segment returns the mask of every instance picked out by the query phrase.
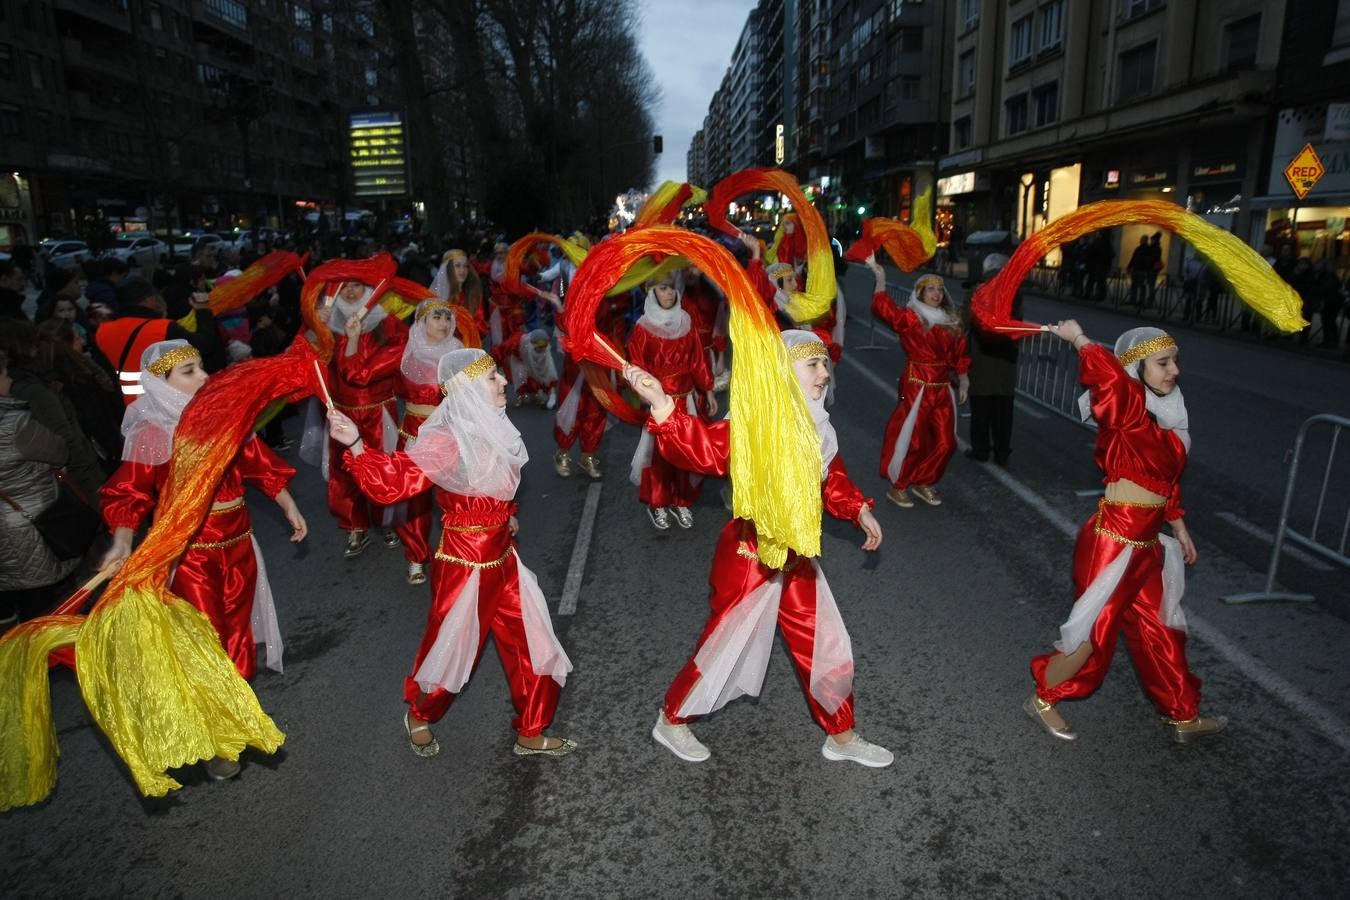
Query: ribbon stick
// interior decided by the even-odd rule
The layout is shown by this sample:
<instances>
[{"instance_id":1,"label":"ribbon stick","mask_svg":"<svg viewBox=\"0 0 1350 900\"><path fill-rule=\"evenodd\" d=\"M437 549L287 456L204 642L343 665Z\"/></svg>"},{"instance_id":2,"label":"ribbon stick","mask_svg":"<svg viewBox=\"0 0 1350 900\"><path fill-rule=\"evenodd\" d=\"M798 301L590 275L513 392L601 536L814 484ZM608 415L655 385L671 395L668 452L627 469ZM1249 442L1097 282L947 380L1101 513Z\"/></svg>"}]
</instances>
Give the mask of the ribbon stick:
<instances>
[{"instance_id":1,"label":"ribbon stick","mask_svg":"<svg viewBox=\"0 0 1350 900\"><path fill-rule=\"evenodd\" d=\"M328 411L333 411L335 406L327 387L320 364L315 358L313 365L320 390L323 400Z\"/></svg>"},{"instance_id":2,"label":"ribbon stick","mask_svg":"<svg viewBox=\"0 0 1350 900\"><path fill-rule=\"evenodd\" d=\"M391 283L391 277L384 277L375 285L369 298L366 300L364 305L357 315L358 320L363 319L367 313L371 311L389 287Z\"/></svg>"}]
</instances>

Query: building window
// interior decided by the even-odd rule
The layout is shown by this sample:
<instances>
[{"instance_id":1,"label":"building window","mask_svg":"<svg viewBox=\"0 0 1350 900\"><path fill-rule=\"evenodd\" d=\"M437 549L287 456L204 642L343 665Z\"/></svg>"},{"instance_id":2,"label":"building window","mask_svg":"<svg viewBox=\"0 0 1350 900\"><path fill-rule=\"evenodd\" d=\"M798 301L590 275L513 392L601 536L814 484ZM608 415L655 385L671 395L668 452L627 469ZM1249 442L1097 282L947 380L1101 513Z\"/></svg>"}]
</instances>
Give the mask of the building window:
<instances>
[{"instance_id":1,"label":"building window","mask_svg":"<svg viewBox=\"0 0 1350 900\"><path fill-rule=\"evenodd\" d=\"M1118 70L1117 102L1123 102L1147 95L1153 91L1157 46L1157 42L1153 41L1119 54Z\"/></svg>"},{"instance_id":2,"label":"building window","mask_svg":"<svg viewBox=\"0 0 1350 900\"><path fill-rule=\"evenodd\" d=\"M905 27L899 30L899 37L903 52L917 54L923 52L923 41L924 29L917 27Z\"/></svg>"},{"instance_id":3,"label":"building window","mask_svg":"<svg viewBox=\"0 0 1350 900\"><path fill-rule=\"evenodd\" d=\"M1062 41L1063 25L1064 0L1056 0L1041 7L1038 12L1040 19L1040 36L1039 49L1043 51L1060 46Z\"/></svg>"},{"instance_id":4,"label":"building window","mask_svg":"<svg viewBox=\"0 0 1350 900\"><path fill-rule=\"evenodd\" d=\"M238 0L205 0L205 8L207 12L227 23L241 30L246 30L248 25L248 11L246 5Z\"/></svg>"},{"instance_id":5,"label":"building window","mask_svg":"<svg viewBox=\"0 0 1350 900\"><path fill-rule=\"evenodd\" d=\"M163 31L163 16L161 4L157 3L151 3L148 7L148 16L150 28L155 31Z\"/></svg>"},{"instance_id":6,"label":"building window","mask_svg":"<svg viewBox=\"0 0 1350 900\"><path fill-rule=\"evenodd\" d=\"M1155 9L1162 8L1165 4L1165 0L1122 0L1122 14L1125 19L1133 18Z\"/></svg>"},{"instance_id":7,"label":"building window","mask_svg":"<svg viewBox=\"0 0 1350 900\"><path fill-rule=\"evenodd\" d=\"M980 4L980 0L962 0L962 14L961 18L963 31L975 28L979 24Z\"/></svg>"},{"instance_id":8,"label":"building window","mask_svg":"<svg viewBox=\"0 0 1350 900\"><path fill-rule=\"evenodd\" d=\"M1014 135L1025 131L1028 126L1028 96L1024 93L1015 96L1005 101L1005 131L1007 135Z\"/></svg>"},{"instance_id":9,"label":"building window","mask_svg":"<svg viewBox=\"0 0 1350 900\"><path fill-rule=\"evenodd\" d=\"M958 63L958 98L970 97L975 93L976 59L976 52L972 49L961 54Z\"/></svg>"},{"instance_id":10,"label":"building window","mask_svg":"<svg viewBox=\"0 0 1350 900\"><path fill-rule=\"evenodd\" d=\"M5 104L0 104L0 135L13 136L18 136L21 130L20 125L20 109L16 106Z\"/></svg>"},{"instance_id":11,"label":"building window","mask_svg":"<svg viewBox=\"0 0 1350 900\"><path fill-rule=\"evenodd\" d=\"M953 122L953 137L954 149L960 150L969 147L972 142L972 121L970 116L964 116L957 119Z\"/></svg>"},{"instance_id":12,"label":"building window","mask_svg":"<svg viewBox=\"0 0 1350 900\"><path fill-rule=\"evenodd\" d=\"M1223 30L1223 69L1230 72L1234 71L1254 69L1256 65L1261 17L1259 13L1226 25Z\"/></svg>"},{"instance_id":13,"label":"building window","mask_svg":"<svg viewBox=\"0 0 1350 900\"><path fill-rule=\"evenodd\" d=\"M1027 14L1013 23L1011 29L1010 52L1010 62L1012 66L1028 61L1032 54L1033 15Z\"/></svg>"},{"instance_id":14,"label":"building window","mask_svg":"<svg viewBox=\"0 0 1350 900\"><path fill-rule=\"evenodd\" d=\"M36 90L40 90L44 89L45 85L43 74L43 61L42 57L36 54L29 54L29 61L30 79L31 87Z\"/></svg>"},{"instance_id":15,"label":"building window","mask_svg":"<svg viewBox=\"0 0 1350 900\"><path fill-rule=\"evenodd\" d=\"M0 80L12 80L14 76L14 68L12 51L9 45L5 44L0 44Z\"/></svg>"},{"instance_id":16,"label":"building window","mask_svg":"<svg viewBox=\"0 0 1350 900\"><path fill-rule=\"evenodd\" d=\"M312 19L310 10L306 7L300 4L296 4L293 9L293 19L296 27L307 31L312 28Z\"/></svg>"},{"instance_id":17,"label":"building window","mask_svg":"<svg viewBox=\"0 0 1350 900\"><path fill-rule=\"evenodd\" d=\"M922 99L922 92L921 90L922 80L920 76L902 76L900 83L901 87L901 99L909 101Z\"/></svg>"},{"instance_id":18,"label":"building window","mask_svg":"<svg viewBox=\"0 0 1350 900\"><path fill-rule=\"evenodd\" d=\"M1032 94L1032 108L1033 126L1038 128L1052 124L1058 120L1058 86L1056 81L1033 89Z\"/></svg>"},{"instance_id":19,"label":"building window","mask_svg":"<svg viewBox=\"0 0 1350 900\"><path fill-rule=\"evenodd\" d=\"M364 72L364 77L367 87L374 88L378 86L378 73L376 69L372 68L366 68Z\"/></svg>"}]
</instances>

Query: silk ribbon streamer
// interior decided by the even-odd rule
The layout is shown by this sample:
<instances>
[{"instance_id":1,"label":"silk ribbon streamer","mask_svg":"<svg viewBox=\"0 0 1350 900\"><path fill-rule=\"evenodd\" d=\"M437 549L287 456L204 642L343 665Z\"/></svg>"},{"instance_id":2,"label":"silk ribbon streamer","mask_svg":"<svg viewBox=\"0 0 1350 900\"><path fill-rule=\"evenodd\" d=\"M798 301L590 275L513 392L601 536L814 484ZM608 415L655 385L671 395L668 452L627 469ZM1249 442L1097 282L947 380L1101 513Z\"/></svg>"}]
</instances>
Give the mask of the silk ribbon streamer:
<instances>
[{"instance_id":1,"label":"silk ribbon streamer","mask_svg":"<svg viewBox=\"0 0 1350 900\"><path fill-rule=\"evenodd\" d=\"M1026 333L1009 332L1005 335L1014 339L1041 331L1039 325L1011 319L1013 297L1025 276L1048 252L1093 231L1128 224L1150 224L1169 230L1188 242L1217 268L1243 302L1282 331L1294 332L1308 325L1302 314L1302 301L1297 292L1275 273L1265 259L1233 235L1174 204L1161 201L1099 201L1058 218L1022 243L996 277L979 287L970 304L977 327L985 331L1026 328Z\"/></svg>"},{"instance_id":2,"label":"silk ribbon streamer","mask_svg":"<svg viewBox=\"0 0 1350 900\"><path fill-rule=\"evenodd\" d=\"M876 217L863 220L862 236L850 246L844 258L860 262L882 249L903 272L912 272L934 255L937 241L930 224L932 191L929 187L915 202L911 215L912 227L895 219Z\"/></svg>"},{"instance_id":3,"label":"silk ribbon streamer","mask_svg":"<svg viewBox=\"0 0 1350 900\"><path fill-rule=\"evenodd\" d=\"M209 294L209 307L212 313L218 316L244 306L261 293L275 285L293 272L300 273L308 254L303 258L292 252L279 250L270 252L253 263L238 276L213 287Z\"/></svg>"}]
</instances>

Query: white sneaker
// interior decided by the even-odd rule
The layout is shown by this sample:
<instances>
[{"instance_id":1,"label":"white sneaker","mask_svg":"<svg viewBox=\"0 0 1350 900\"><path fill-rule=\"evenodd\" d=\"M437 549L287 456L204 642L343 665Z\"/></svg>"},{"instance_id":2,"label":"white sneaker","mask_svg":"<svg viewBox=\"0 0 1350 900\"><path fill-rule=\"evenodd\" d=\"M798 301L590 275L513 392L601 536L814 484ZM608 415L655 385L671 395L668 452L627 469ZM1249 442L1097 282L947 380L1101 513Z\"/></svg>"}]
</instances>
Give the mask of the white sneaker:
<instances>
[{"instance_id":1,"label":"white sneaker","mask_svg":"<svg viewBox=\"0 0 1350 900\"><path fill-rule=\"evenodd\" d=\"M664 531L669 529L671 524L669 515L665 507L652 507L648 506L647 511L650 519L655 528L660 531Z\"/></svg>"},{"instance_id":2,"label":"white sneaker","mask_svg":"<svg viewBox=\"0 0 1350 900\"><path fill-rule=\"evenodd\" d=\"M408 564L406 578L408 584L415 585L426 583L427 579L424 569L424 564L420 563L412 562Z\"/></svg>"},{"instance_id":3,"label":"white sneaker","mask_svg":"<svg viewBox=\"0 0 1350 900\"><path fill-rule=\"evenodd\" d=\"M553 389L549 391L546 406L547 410L552 410L556 408L557 404L557 389Z\"/></svg>"},{"instance_id":4,"label":"white sneaker","mask_svg":"<svg viewBox=\"0 0 1350 900\"><path fill-rule=\"evenodd\" d=\"M692 527L694 521L692 512L689 508L683 507L674 507L673 512L677 523L681 528L688 529Z\"/></svg>"},{"instance_id":5,"label":"white sneaker","mask_svg":"<svg viewBox=\"0 0 1350 900\"><path fill-rule=\"evenodd\" d=\"M893 754L884 748L869 742L856 735L846 744L840 744L827 736L821 751L825 758L834 761L853 761L870 768L883 768L891 765L894 760Z\"/></svg>"},{"instance_id":6,"label":"white sneaker","mask_svg":"<svg viewBox=\"0 0 1350 900\"><path fill-rule=\"evenodd\" d=\"M653 738L681 759L690 762L702 762L710 758L710 751L693 734L687 726L668 723L663 714L659 714L652 731Z\"/></svg>"}]
</instances>

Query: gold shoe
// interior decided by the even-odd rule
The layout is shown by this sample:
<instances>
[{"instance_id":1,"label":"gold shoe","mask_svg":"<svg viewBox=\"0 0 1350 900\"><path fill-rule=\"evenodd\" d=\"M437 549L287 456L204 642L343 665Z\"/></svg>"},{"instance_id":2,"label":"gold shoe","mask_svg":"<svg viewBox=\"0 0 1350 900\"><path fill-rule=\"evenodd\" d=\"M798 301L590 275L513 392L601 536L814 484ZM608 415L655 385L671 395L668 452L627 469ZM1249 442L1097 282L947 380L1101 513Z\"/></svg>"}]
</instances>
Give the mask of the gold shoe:
<instances>
[{"instance_id":1,"label":"gold shoe","mask_svg":"<svg viewBox=\"0 0 1350 900\"><path fill-rule=\"evenodd\" d=\"M406 578L407 583L413 585L418 585L426 583L427 577L423 563L412 562L408 564Z\"/></svg>"},{"instance_id":2,"label":"gold shoe","mask_svg":"<svg viewBox=\"0 0 1350 900\"><path fill-rule=\"evenodd\" d=\"M910 490L914 495L927 504L931 506L937 506L941 505L942 501L932 486L926 485L911 485Z\"/></svg>"},{"instance_id":3,"label":"gold shoe","mask_svg":"<svg viewBox=\"0 0 1350 900\"><path fill-rule=\"evenodd\" d=\"M1056 738L1067 741L1076 740L1077 736L1066 723L1062 728L1057 728L1045 719L1044 714L1053 709L1055 705L1044 700L1034 693L1023 705L1023 709L1031 719L1039 724L1051 735Z\"/></svg>"},{"instance_id":4,"label":"gold shoe","mask_svg":"<svg viewBox=\"0 0 1350 900\"><path fill-rule=\"evenodd\" d=\"M553 460L553 464L555 471L559 477L566 478L570 477L572 473L570 456L566 450L558 450L555 454Z\"/></svg>"},{"instance_id":5,"label":"gold shoe","mask_svg":"<svg viewBox=\"0 0 1350 900\"><path fill-rule=\"evenodd\" d=\"M1197 716L1189 720L1181 720L1167 719L1166 722L1170 729L1172 738L1175 742L1183 744L1194 742L1202 738L1217 734L1225 729L1228 722L1227 716L1205 717Z\"/></svg>"},{"instance_id":6,"label":"gold shoe","mask_svg":"<svg viewBox=\"0 0 1350 900\"><path fill-rule=\"evenodd\" d=\"M563 738L559 746L546 749L536 749L525 746L516 741L513 746L513 754L519 756L535 756L562 757L568 755L578 749L578 742Z\"/></svg>"},{"instance_id":7,"label":"gold shoe","mask_svg":"<svg viewBox=\"0 0 1350 900\"><path fill-rule=\"evenodd\" d=\"M887 499L891 502L903 508L914 508L914 503L908 496L905 491L892 488L886 494Z\"/></svg>"},{"instance_id":8,"label":"gold shoe","mask_svg":"<svg viewBox=\"0 0 1350 900\"><path fill-rule=\"evenodd\" d=\"M597 480L602 478L603 474L597 458L593 455L584 453L579 456L578 465L582 472L592 479Z\"/></svg>"},{"instance_id":9,"label":"gold shoe","mask_svg":"<svg viewBox=\"0 0 1350 900\"><path fill-rule=\"evenodd\" d=\"M412 734L423 731L430 733L429 725L423 723L414 728L411 724L410 711L405 711L403 722L408 738L410 747L417 756L424 758L434 757L441 751L438 741L433 737L428 744L418 744L412 741Z\"/></svg>"}]
</instances>

